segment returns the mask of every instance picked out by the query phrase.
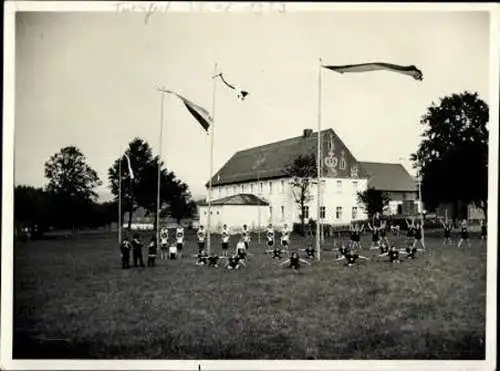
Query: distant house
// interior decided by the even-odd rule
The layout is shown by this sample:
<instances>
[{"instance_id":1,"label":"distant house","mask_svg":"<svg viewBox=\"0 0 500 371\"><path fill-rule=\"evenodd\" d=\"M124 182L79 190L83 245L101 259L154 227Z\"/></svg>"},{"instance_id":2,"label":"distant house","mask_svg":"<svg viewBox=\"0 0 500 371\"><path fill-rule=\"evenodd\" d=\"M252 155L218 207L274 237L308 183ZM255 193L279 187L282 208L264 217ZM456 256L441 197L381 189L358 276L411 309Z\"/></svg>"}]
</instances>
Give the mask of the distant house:
<instances>
[{"instance_id":1,"label":"distant house","mask_svg":"<svg viewBox=\"0 0 500 371\"><path fill-rule=\"evenodd\" d=\"M142 207L138 207L132 214L132 218L131 229L134 230L151 230L155 228L154 223L155 223L155 219L154 215L149 215L148 211ZM129 221L129 214L130 213L126 212L123 218L123 227L128 229Z\"/></svg>"},{"instance_id":2,"label":"distant house","mask_svg":"<svg viewBox=\"0 0 500 371\"><path fill-rule=\"evenodd\" d=\"M368 182L368 186L384 192L390 200L388 207L387 214L394 215L412 215L418 212L418 190L416 180L406 170L401 164L393 163L360 162L369 175Z\"/></svg>"},{"instance_id":3,"label":"distant house","mask_svg":"<svg viewBox=\"0 0 500 371\"><path fill-rule=\"evenodd\" d=\"M224 223L232 227L237 226L243 226L245 223L250 229L255 229L260 226L264 226L270 217L269 212L269 203L253 194L238 194L215 200L211 203L210 214L210 225L215 227L216 230L221 230ZM199 203L200 225L208 225L208 203L204 201Z\"/></svg>"}]
</instances>

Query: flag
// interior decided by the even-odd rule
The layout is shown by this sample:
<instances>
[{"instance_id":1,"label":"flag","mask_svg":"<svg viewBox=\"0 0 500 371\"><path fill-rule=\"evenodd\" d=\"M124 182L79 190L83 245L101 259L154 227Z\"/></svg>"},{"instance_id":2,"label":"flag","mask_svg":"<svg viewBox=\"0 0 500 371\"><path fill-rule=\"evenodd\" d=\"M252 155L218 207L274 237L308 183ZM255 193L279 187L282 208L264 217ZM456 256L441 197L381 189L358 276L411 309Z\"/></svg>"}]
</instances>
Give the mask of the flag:
<instances>
[{"instance_id":1,"label":"flag","mask_svg":"<svg viewBox=\"0 0 500 371\"><path fill-rule=\"evenodd\" d=\"M129 176L130 174L130 179L133 180L134 178L133 169L132 171L131 162L129 156L126 154L123 155L126 157L128 166Z\"/></svg>"},{"instance_id":2,"label":"flag","mask_svg":"<svg viewBox=\"0 0 500 371\"><path fill-rule=\"evenodd\" d=\"M366 72L384 70L404 74L412 77L416 80L423 81L423 75L421 71L413 65L409 66L404 66L387 63L376 62L374 63L368 63L349 65L331 66L333 65L324 65L323 67L334 71L342 74L345 73Z\"/></svg>"},{"instance_id":3,"label":"flag","mask_svg":"<svg viewBox=\"0 0 500 371\"><path fill-rule=\"evenodd\" d=\"M249 93L246 91L238 89L234 86L226 81L222 73L220 73L214 77L220 77L221 81L228 87L233 90L236 90L238 99L242 100L242 102Z\"/></svg>"},{"instance_id":4,"label":"flag","mask_svg":"<svg viewBox=\"0 0 500 371\"><path fill-rule=\"evenodd\" d=\"M191 114L199 123L203 128L204 130L208 132L208 130L213 121L208 111L189 100L183 96L175 92L167 90L159 90L176 95L180 99L181 99L187 109Z\"/></svg>"}]
</instances>

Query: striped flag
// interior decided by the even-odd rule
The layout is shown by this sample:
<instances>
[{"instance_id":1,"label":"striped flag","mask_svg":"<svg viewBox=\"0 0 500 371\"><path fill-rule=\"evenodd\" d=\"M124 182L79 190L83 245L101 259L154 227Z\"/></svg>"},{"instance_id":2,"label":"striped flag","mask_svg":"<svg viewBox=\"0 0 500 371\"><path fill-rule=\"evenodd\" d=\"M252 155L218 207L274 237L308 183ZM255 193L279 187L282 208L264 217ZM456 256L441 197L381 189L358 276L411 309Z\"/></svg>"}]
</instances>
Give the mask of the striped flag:
<instances>
[{"instance_id":1,"label":"striped flag","mask_svg":"<svg viewBox=\"0 0 500 371\"><path fill-rule=\"evenodd\" d=\"M132 171L131 162L129 156L126 154L123 155L126 157L128 166L129 175L131 180L135 179L134 178L133 169Z\"/></svg>"},{"instance_id":2,"label":"striped flag","mask_svg":"<svg viewBox=\"0 0 500 371\"><path fill-rule=\"evenodd\" d=\"M207 110L200 106L199 106L183 96L173 91L158 89L161 91L172 94L176 95L184 104L187 109L191 114L199 123L202 126L204 130L208 132L208 130L213 121L210 115Z\"/></svg>"},{"instance_id":3,"label":"striped flag","mask_svg":"<svg viewBox=\"0 0 500 371\"><path fill-rule=\"evenodd\" d=\"M329 65L323 65L323 67L342 74L346 73L367 72L384 70L398 73L410 76L416 80L423 81L423 75L421 71L413 65L409 66L404 66L387 63L376 62L374 63L368 63L349 65L341 65L337 66Z\"/></svg>"},{"instance_id":4,"label":"striped flag","mask_svg":"<svg viewBox=\"0 0 500 371\"><path fill-rule=\"evenodd\" d=\"M228 87L233 90L236 90L237 92L237 98L243 101L245 98L249 93L246 91L238 89L233 85L228 82L227 81L224 77L222 73L220 73L217 75L213 77L220 77L221 81Z\"/></svg>"}]
</instances>

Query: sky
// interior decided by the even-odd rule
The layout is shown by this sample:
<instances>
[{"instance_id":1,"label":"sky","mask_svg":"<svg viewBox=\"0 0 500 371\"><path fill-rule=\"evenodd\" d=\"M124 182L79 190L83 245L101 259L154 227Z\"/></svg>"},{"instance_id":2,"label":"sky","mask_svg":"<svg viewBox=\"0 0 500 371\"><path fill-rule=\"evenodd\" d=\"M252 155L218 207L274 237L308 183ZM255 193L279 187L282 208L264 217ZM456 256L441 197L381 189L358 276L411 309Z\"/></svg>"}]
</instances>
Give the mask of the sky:
<instances>
[{"instance_id":1,"label":"sky","mask_svg":"<svg viewBox=\"0 0 500 371\"><path fill-rule=\"evenodd\" d=\"M321 129L333 128L358 160L409 164L408 158L417 148L423 128L419 123L428 106L442 97L467 90L479 93L481 98L489 103L489 15L485 12L347 12L290 12L266 14L182 13L155 13L148 19L141 13L30 12L17 14L16 25L15 143L14 183L44 187L44 162L63 147L73 145L81 150L104 183L98 190L101 200L110 200L107 170L134 137L144 138L157 154L159 150L160 112L160 94L154 89L159 85L179 92L212 113L214 63L228 80L251 93L243 102L236 99L234 93L221 84L216 87L214 154L214 174L236 151L300 135L305 128L318 129L318 75L319 57L326 64L342 65L377 61L416 66L423 72L424 79L421 83L407 76L386 72L341 75L328 70L322 71ZM204 184L209 178L209 137L174 96L166 96L164 107L163 137L161 156L168 168L188 184L194 197L205 196Z\"/></svg>"}]
</instances>

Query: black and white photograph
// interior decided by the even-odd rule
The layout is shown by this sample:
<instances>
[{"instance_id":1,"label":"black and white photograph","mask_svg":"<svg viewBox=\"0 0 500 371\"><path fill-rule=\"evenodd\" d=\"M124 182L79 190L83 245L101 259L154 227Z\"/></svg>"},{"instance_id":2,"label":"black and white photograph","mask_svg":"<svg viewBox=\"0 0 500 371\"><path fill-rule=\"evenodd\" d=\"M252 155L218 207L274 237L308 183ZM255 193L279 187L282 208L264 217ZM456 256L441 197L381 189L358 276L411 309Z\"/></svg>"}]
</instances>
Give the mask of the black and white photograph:
<instances>
[{"instance_id":1,"label":"black and white photograph","mask_svg":"<svg viewBox=\"0 0 500 371\"><path fill-rule=\"evenodd\" d=\"M2 252L1 369L174 369L178 370L331 369L373 370L442 369L495 370L496 344L499 55L498 5L492 4L408 4L171 2L10 2L5 5Z\"/></svg>"}]
</instances>

